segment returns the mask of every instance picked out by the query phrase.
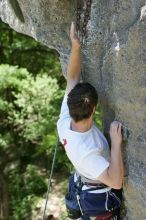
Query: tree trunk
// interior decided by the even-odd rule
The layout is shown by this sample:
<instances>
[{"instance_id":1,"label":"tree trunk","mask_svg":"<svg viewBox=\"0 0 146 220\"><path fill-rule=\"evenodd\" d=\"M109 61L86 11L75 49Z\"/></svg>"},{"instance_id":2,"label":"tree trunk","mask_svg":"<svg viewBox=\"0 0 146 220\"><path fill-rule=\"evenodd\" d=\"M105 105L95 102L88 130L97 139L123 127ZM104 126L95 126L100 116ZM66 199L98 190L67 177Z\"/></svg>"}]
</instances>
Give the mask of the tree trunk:
<instances>
[{"instance_id":1,"label":"tree trunk","mask_svg":"<svg viewBox=\"0 0 146 220\"><path fill-rule=\"evenodd\" d=\"M2 172L0 172L0 184L1 182L0 189L0 219L4 220L8 220L9 216L9 200L8 185L8 180L4 173Z\"/></svg>"}]
</instances>

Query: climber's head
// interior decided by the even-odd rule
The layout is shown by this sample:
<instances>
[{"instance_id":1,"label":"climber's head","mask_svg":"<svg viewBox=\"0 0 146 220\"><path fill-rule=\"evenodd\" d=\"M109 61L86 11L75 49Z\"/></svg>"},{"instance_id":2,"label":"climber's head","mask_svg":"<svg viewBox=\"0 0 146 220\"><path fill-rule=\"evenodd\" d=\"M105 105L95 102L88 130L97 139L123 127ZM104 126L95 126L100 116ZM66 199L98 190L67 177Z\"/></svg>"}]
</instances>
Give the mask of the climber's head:
<instances>
[{"instance_id":1,"label":"climber's head","mask_svg":"<svg viewBox=\"0 0 146 220\"><path fill-rule=\"evenodd\" d=\"M75 122L78 122L87 119L91 117L95 111L96 106L98 101L98 97L97 93L95 89L91 84L87 83L78 83L70 92L68 95L68 99L67 102L69 109L69 111L70 115Z\"/></svg>"}]
</instances>

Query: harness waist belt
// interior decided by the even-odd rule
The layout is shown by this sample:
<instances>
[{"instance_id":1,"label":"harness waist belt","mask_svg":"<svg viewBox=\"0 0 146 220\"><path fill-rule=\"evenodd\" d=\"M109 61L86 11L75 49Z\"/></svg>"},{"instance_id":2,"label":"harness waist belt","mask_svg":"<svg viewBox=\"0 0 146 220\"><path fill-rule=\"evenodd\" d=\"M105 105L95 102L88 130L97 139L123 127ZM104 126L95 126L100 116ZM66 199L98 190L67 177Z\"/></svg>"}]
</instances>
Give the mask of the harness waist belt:
<instances>
[{"instance_id":1,"label":"harness waist belt","mask_svg":"<svg viewBox=\"0 0 146 220\"><path fill-rule=\"evenodd\" d=\"M80 177L81 182L86 185L93 186L98 186L103 188L108 187L108 186L102 183L97 180L92 180L85 177L78 173L78 171L76 171L74 177L75 177L75 181Z\"/></svg>"},{"instance_id":2,"label":"harness waist belt","mask_svg":"<svg viewBox=\"0 0 146 220\"><path fill-rule=\"evenodd\" d=\"M103 187L105 188L95 190L93 191L89 191L89 192L94 194L95 193L100 193L98 194L103 193L110 191L112 189L109 187ZM83 191L86 190L90 189L89 188L89 187L84 185L82 188Z\"/></svg>"}]
</instances>

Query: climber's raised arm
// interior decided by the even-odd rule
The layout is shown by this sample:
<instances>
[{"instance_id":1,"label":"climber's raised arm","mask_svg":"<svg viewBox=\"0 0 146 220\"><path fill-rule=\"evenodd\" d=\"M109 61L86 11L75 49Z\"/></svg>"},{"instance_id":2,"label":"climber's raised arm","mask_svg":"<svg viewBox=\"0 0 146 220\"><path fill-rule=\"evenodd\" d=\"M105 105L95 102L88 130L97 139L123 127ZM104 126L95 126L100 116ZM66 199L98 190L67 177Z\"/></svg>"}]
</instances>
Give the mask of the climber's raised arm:
<instances>
[{"instance_id":1,"label":"climber's raised arm","mask_svg":"<svg viewBox=\"0 0 146 220\"><path fill-rule=\"evenodd\" d=\"M81 65L80 48L81 47L79 39L78 40L77 35L74 23L71 24L70 33L70 37L72 46L69 60L67 68L67 84L66 93L68 94L80 80Z\"/></svg>"}]
</instances>

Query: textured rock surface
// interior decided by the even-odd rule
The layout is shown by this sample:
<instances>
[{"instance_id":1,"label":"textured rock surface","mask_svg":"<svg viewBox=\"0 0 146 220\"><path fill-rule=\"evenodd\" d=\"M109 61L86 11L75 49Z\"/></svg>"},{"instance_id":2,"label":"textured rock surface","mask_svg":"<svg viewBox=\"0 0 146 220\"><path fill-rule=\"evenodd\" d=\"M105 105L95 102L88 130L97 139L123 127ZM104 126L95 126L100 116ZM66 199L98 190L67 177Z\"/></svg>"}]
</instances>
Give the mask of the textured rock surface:
<instances>
[{"instance_id":1,"label":"textured rock surface","mask_svg":"<svg viewBox=\"0 0 146 220\"><path fill-rule=\"evenodd\" d=\"M146 63L146 8L144 0L93 0L91 15L91 19L88 24L88 33L89 31L87 46L83 49L84 67L84 79L92 83L98 90L100 97L100 101L104 115L103 122L104 120L105 131L107 131L111 120L115 118L122 121L128 128L130 132L130 136L128 142L124 147L126 173L125 184L125 203L127 210L125 219L144 220L146 219L146 154ZM68 56L70 50L69 33L70 22L75 19L75 0L18 0L26 23L22 23L18 20L11 7L8 0L0 0L0 15L3 21L7 23L14 29L19 32L24 33L33 37L49 47L55 48L59 53L63 71L65 73Z\"/></svg>"}]
</instances>

